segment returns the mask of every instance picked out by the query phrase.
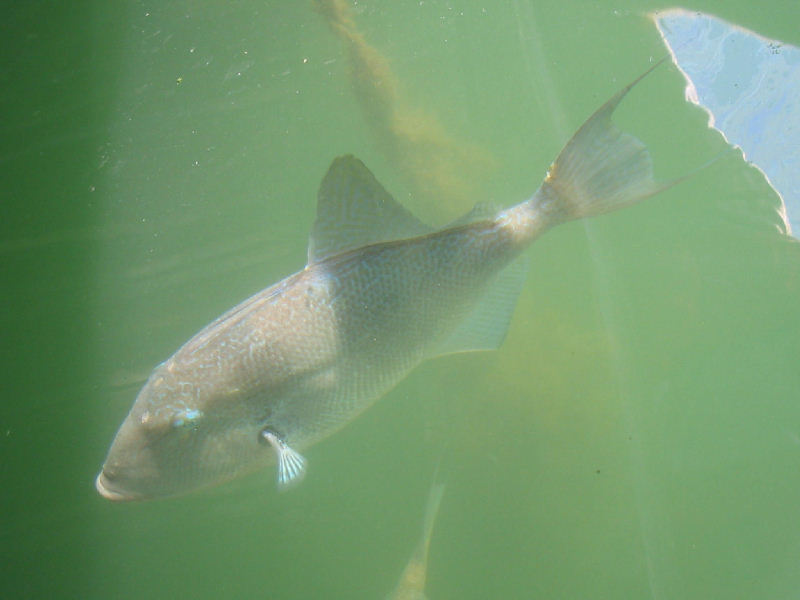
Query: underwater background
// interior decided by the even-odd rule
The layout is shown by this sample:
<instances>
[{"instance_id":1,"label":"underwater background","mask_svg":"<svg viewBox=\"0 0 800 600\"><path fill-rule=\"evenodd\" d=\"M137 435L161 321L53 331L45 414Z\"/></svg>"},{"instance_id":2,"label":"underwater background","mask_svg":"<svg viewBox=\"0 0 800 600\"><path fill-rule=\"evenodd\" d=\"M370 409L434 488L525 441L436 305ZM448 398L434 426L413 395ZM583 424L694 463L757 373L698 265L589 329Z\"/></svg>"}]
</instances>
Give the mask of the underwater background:
<instances>
[{"instance_id":1,"label":"underwater background","mask_svg":"<svg viewBox=\"0 0 800 600\"><path fill-rule=\"evenodd\" d=\"M320 2L210 2L20 3L5 10L0 123L0 268L3 383L0 407L0 595L5 598L382 598L393 589L422 532L426 498L435 479L446 485L430 546L426 592L429 598L792 598L800 585L800 242L778 232L777 197L761 175L733 151L666 192L621 212L556 228L531 246L529 276L505 343L498 352L462 354L429 361L345 429L305 452L310 472L300 487L279 495L272 470L192 495L154 502L114 504L98 496L93 483L115 432L151 369L208 322L244 298L304 266L319 182L334 156L351 153L362 159L393 195L422 219L441 226L485 200L508 206L529 197L570 135L603 102L667 53L648 12L669 7L649 2L342 2L355 28L346 40ZM684 78L668 63L646 78L621 105L615 121L647 142L661 180L684 175L726 150L722 137L707 127L707 115L684 100ZM695 2L691 7L798 46L800 9L793 2L737 2ZM351 61L353 39L370 47L372 71Z\"/></svg>"}]
</instances>

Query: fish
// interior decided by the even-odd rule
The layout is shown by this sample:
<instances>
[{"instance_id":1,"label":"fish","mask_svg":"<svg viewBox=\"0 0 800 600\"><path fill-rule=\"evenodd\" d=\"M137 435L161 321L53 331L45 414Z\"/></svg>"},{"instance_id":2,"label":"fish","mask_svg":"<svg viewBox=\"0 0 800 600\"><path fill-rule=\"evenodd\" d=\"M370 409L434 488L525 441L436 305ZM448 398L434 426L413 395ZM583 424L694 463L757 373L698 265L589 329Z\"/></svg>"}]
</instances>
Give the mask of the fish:
<instances>
[{"instance_id":1,"label":"fish","mask_svg":"<svg viewBox=\"0 0 800 600\"><path fill-rule=\"evenodd\" d=\"M395 386L422 361L450 353L497 349L504 339L525 277L525 251L535 239L556 225L624 208L673 185L655 182L651 154L639 139L618 129L611 116L632 87L659 65L663 59L613 96L584 123L562 149L533 196L504 210L481 203L461 218L437 230L421 222L389 194L360 160L348 154L334 159L320 185L305 268L250 297L209 324L153 370L116 433L96 482L97 492L113 501L142 500L173 496L209 487L277 464L277 485L282 491L302 481L309 468L304 451L345 426Z\"/></svg>"},{"instance_id":2,"label":"fish","mask_svg":"<svg viewBox=\"0 0 800 600\"><path fill-rule=\"evenodd\" d=\"M387 600L426 600L425 588L427 577L427 569L429 550L434 525L445 489L445 483L434 483L431 487L426 506L423 527L423 533L394 590L387 596Z\"/></svg>"}]
</instances>

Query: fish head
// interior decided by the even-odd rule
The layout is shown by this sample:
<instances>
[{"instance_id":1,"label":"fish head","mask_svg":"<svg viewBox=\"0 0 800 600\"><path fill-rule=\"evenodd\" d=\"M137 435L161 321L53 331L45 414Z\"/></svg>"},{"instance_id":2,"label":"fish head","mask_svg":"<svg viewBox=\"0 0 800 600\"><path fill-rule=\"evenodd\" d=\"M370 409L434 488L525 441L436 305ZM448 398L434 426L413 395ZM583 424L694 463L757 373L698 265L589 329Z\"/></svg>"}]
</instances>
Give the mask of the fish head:
<instances>
[{"instance_id":1,"label":"fish head","mask_svg":"<svg viewBox=\"0 0 800 600\"><path fill-rule=\"evenodd\" d=\"M247 402L226 401L234 391L220 388L201 390L196 387L178 385L180 372L169 372L169 366L161 365L153 374L140 392L130 412L118 430L96 482L98 492L107 499L116 501L143 500L177 495L219 483L274 462L273 453L269 452L259 434L263 426L252 413L246 411Z\"/></svg>"}]
</instances>

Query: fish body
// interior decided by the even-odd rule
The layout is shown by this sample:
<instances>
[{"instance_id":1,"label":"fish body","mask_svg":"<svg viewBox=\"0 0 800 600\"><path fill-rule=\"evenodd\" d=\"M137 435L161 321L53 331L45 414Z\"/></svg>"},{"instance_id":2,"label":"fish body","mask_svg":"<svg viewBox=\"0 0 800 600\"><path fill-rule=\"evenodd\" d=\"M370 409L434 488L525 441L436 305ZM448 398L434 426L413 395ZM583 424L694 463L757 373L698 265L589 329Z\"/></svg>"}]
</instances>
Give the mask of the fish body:
<instances>
[{"instance_id":1,"label":"fish body","mask_svg":"<svg viewBox=\"0 0 800 600\"><path fill-rule=\"evenodd\" d=\"M399 382L424 359L453 352L497 348L503 340L524 275L524 264L518 259L525 248L545 230L559 223L620 208L658 191L647 149L635 138L618 130L611 121L611 113L636 81L619 92L584 124L562 151L533 197L504 211L479 208L450 226L433 231L395 202L361 162L351 156L336 158L321 184L306 268L253 296L205 327L151 374L118 432L95 484L101 495L113 500L144 499L172 495L211 485L278 462L278 483L282 488L303 479L307 462L299 452L344 426Z\"/></svg>"}]
</instances>

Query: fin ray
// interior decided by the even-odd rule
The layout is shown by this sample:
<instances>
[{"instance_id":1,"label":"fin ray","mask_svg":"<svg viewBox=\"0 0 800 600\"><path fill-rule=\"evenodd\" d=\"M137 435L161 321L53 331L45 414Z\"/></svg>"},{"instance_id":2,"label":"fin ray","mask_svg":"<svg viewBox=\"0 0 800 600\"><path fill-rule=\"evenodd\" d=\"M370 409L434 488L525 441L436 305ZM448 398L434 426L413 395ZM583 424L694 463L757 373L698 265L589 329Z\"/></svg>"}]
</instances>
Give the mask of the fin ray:
<instances>
[{"instance_id":1,"label":"fin ray","mask_svg":"<svg viewBox=\"0 0 800 600\"><path fill-rule=\"evenodd\" d=\"M268 428L261 430L261 437L270 444L277 454L278 464L277 482L279 491L283 491L301 482L305 476L306 472L306 459L298 452L293 449L276 433Z\"/></svg>"}]
</instances>

